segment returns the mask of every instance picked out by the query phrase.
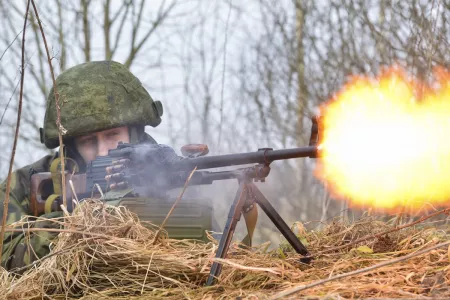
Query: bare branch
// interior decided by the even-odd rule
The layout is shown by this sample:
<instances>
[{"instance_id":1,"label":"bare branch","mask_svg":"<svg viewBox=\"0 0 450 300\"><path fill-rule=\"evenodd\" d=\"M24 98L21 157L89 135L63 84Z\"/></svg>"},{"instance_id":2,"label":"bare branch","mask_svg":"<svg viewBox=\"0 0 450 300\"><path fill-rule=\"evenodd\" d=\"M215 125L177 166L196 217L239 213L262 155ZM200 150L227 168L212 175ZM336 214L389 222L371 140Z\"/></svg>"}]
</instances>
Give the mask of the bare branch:
<instances>
[{"instance_id":1,"label":"bare branch","mask_svg":"<svg viewBox=\"0 0 450 300\"><path fill-rule=\"evenodd\" d=\"M2 260L4 235L8 213L8 209L10 194L12 171L14 163L15 153L17 145L18 138L21 118L22 106L23 89L25 70L25 42L26 24L27 24L30 0L28 0L25 15L23 28L22 45L22 56L20 88L19 103L17 114L17 119L14 139L9 168L6 186L5 197L3 205L3 209L2 224L0 234L0 261Z\"/></svg>"},{"instance_id":2,"label":"bare branch","mask_svg":"<svg viewBox=\"0 0 450 300\"><path fill-rule=\"evenodd\" d=\"M124 12L119 25L118 28L118 33L117 31L115 42L113 47L111 51L111 58L113 57L115 52L117 51L119 42L121 38L125 22L128 15L129 10L131 3L131 1L130 1L123 4L117 13L111 20L111 25L118 18L119 14L125 6L125 12Z\"/></svg>"},{"instance_id":3,"label":"bare branch","mask_svg":"<svg viewBox=\"0 0 450 300\"><path fill-rule=\"evenodd\" d=\"M104 32L104 36L105 46L104 44L105 52L105 59L107 60L111 60L112 56L112 54L110 44L110 28L112 23L109 17L110 11L109 13L110 5L110 0L106 0L104 6L104 24L103 28Z\"/></svg>"},{"instance_id":4,"label":"bare branch","mask_svg":"<svg viewBox=\"0 0 450 300\"><path fill-rule=\"evenodd\" d=\"M56 4L58 11L58 18L59 22L58 33L58 41L61 47L61 53L59 61L60 61L60 67L61 71L66 69L67 59L67 55L65 38L64 31L64 19L63 15L61 2L60 0L56 0Z\"/></svg>"},{"instance_id":5,"label":"bare branch","mask_svg":"<svg viewBox=\"0 0 450 300\"><path fill-rule=\"evenodd\" d=\"M56 81L52 64L45 35L43 30L37 9L35 5L34 0L31 0L36 18L38 22L42 37L45 47L49 66L53 83L54 94L55 98L55 104L56 108L57 116L56 124L58 128L58 134L60 151L61 165L61 173L62 191L63 205L67 207L65 180L65 169L64 146L62 138L62 134L64 134L64 129L61 123L60 105L59 100L59 96L56 85Z\"/></svg>"},{"instance_id":6,"label":"bare branch","mask_svg":"<svg viewBox=\"0 0 450 300\"><path fill-rule=\"evenodd\" d=\"M83 19L83 26L84 42L84 46L83 50L84 50L85 61L90 61L91 59L91 55L90 50L91 52L91 46L90 44L91 40L90 25L88 13L89 10L90 0L81 0L82 11Z\"/></svg>"},{"instance_id":7,"label":"bare branch","mask_svg":"<svg viewBox=\"0 0 450 300\"><path fill-rule=\"evenodd\" d=\"M164 5L165 1L163 1L159 9L158 16L156 20L153 23L151 27L144 36L141 41L136 44L137 30L138 32L140 21L141 23L141 17L143 10L144 1L141 2L140 9L137 20L133 27L132 34L132 40L130 52L128 58L126 59L125 66L130 67L137 54L147 40L164 21L175 6L175 2L172 3L167 9L163 10Z\"/></svg>"}]
</instances>

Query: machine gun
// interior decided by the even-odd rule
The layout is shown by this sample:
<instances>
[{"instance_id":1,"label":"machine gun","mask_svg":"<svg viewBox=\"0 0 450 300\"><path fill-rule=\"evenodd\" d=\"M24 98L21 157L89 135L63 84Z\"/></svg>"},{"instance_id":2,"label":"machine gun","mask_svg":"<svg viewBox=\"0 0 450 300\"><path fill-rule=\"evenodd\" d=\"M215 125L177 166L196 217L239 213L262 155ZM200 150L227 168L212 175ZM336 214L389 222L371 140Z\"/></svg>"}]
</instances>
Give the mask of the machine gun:
<instances>
[{"instance_id":1,"label":"machine gun","mask_svg":"<svg viewBox=\"0 0 450 300\"><path fill-rule=\"evenodd\" d=\"M256 210L258 204L298 254L303 254L302 262L309 263L310 259L308 251L254 183L258 181L264 182L270 171L270 165L273 161L304 157L316 158L319 154L318 142L319 138L320 118L313 117L309 146L296 148L275 150L266 147L254 152L209 156L204 156L209 152L206 145L189 145L182 147L183 157L176 155L172 148L161 145L139 145L119 143L118 147L109 151L108 156L99 157L88 164L86 173L78 174L71 174L66 170L66 181L72 185L66 184L67 210L72 213L73 207L73 198L81 199L98 197L98 191L108 191L111 187L115 187L111 192L116 198L126 195L151 196L164 196L165 192L171 189L182 187L193 170L196 169L189 181L189 186L210 184L218 180L237 179L239 186L229 211L227 220L215 258L225 258L232 240L236 226L241 216ZM33 174L31 180L31 209L36 216L41 214L60 209L62 202L60 195L61 189L61 178L57 174L57 165L53 164L50 172ZM222 265L215 261L211 268L210 275L207 281L207 285L212 285L221 272ZM256 164L233 170L219 171L204 171L210 169L249 164ZM90 190L97 186L97 192Z\"/></svg>"}]
</instances>

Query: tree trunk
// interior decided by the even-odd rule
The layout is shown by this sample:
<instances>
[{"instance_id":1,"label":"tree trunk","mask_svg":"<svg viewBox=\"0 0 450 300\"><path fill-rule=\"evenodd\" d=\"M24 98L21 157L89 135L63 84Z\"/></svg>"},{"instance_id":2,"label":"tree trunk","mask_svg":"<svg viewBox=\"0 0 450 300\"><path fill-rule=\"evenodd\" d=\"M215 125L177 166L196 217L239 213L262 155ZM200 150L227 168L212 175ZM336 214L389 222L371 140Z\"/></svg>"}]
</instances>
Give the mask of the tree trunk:
<instances>
[{"instance_id":1,"label":"tree trunk","mask_svg":"<svg viewBox=\"0 0 450 300\"><path fill-rule=\"evenodd\" d=\"M303 0L296 0L295 4L296 12L296 24L297 58L297 79L298 83L297 100L297 112L296 131L295 129L297 144L300 146L304 146L306 141L303 123L304 117L307 98L307 90L305 82L305 74L304 55L303 36L305 17L305 11L303 5Z\"/></svg>"}]
</instances>

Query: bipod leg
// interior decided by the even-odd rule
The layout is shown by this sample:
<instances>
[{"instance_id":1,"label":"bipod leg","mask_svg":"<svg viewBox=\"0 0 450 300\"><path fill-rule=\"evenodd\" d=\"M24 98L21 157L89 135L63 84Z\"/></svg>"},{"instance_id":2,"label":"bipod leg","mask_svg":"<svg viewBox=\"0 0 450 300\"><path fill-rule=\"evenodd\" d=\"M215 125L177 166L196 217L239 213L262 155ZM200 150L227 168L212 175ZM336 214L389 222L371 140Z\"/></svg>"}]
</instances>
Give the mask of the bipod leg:
<instances>
[{"instance_id":1,"label":"bipod leg","mask_svg":"<svg viewBox=\"0 0 450 300\"><path fill-rule=\"evenodd\" d=\"M254 183L249 183L248 186L255 201L262 209L279 230L294 249L296 252L305 256L309 256L309 253L307 249L301 242L278 213L273 207L267 199L257 187ZM304 257L299 260L304 263L309 263L312 259L308 257Z\"/></svg>"},{"instance_id":2,"label":"bipod leg","mask_svg":"<svg viewBox=\"0 0 450 300\"><path fill-rule=\"evenodd\" d=\"M229 211L227 222L224 229L222 236L220 240L218 249L216 253L216 258L225 258L232 240L235 230L237 223L240 219L243 207L246 201L248 190L247 183L248 185L248 180L244 180L240 182L238 190L235 196L234 201ZM216 278L221 274L222 264L218 262L213 262L208 279L206 285L211 286L214 282Z\"/></svg>"}]
</instances>

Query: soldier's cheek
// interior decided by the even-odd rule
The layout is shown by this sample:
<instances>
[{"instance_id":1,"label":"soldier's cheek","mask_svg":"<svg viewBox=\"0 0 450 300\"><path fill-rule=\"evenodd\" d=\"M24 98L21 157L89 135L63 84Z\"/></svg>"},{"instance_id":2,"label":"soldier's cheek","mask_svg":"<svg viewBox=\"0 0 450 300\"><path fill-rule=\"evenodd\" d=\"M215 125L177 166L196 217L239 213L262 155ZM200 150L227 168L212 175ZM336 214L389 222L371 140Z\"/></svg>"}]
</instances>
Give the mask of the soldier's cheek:
<instances>
[{"instance_id":1,"label":"soldier's cheek","mask_svg":"<svg viewBox=\"0 0 450 300\"><path fill-rule=\"evenodd\" d=\"M80 147L78 147L78 151L86 163L90 161L95 160L96 157L99 156L99 152L97 148L97 145L84 145Z\"/></svg>"}]
</instances>

